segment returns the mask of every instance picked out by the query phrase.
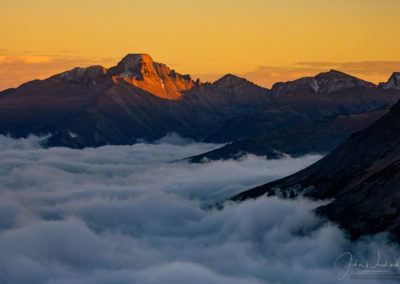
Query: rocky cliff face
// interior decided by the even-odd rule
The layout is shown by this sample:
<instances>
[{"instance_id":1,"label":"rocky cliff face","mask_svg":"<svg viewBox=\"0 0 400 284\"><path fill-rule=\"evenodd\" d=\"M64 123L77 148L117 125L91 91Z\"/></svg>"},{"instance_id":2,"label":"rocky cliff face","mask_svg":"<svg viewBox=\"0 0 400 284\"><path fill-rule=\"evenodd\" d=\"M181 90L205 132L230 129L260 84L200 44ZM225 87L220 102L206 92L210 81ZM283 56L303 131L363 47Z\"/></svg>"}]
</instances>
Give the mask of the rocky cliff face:
<instances>
[{"instance_id":1,"label":"rocky cliff face","mask_svg":"<svg viewBox=\"0 0 400 284\"><path fill-rule=\"evenodd\" d=\"M113 80L114 84L120 81L125 81L148 92L161 98L176 100L182 96L184 91L190 90L195 84L200 85L199 81L193 81L189 75L182 75L175 72L174 70L170 70L165 64L154 62L152 58L146 54L128 54L115 66L108 69L102 66L93 66L85 68L76 68L51 77L64 82L86 85L95 85L104 81L108 78Z\"/></svg>"}]
</instances>

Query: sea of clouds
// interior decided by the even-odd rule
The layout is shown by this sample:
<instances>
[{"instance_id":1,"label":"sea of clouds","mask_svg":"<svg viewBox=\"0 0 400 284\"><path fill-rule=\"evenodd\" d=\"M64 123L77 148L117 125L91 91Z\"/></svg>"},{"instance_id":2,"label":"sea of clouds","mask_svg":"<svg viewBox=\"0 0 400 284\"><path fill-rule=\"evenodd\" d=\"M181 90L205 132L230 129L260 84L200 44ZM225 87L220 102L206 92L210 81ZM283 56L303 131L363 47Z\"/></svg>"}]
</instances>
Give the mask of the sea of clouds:
<instances>
[{"instance_id":1,"label":"sea of clouds","mask_svg":"<svg viewBox=\"0 0 400 284\"><path fill-rule=\"evenodd\" d=\"M384 234L351 242L338 227L315 216L312 210L321 204L302 199L286 200L265 197L240 203L227 203L222 210L214 209L212 205L248 188L294 173L321 158L318 154L297 158L285 157L279 160L269 160L251 155L239 161L220 161L201 164L190 164L181 159L213 149L218 145L195 143L171 136L152 144L139 143L133 146L108 146L78 150L63 148L42 149L38 145L41 138L33 137L17 140L0 135L0 284L27 283L64 284L117 283L299 283L336 283L343 277L342 283L351 282L350 275L361 272L352 268L346 275L347 254L340 258L341 253L350 252L359 263L376 262L378 254L392 262L400 254L396 245L390 243ZM380 283L372 280L367 283Z\"/></svg>"}]
</instances>

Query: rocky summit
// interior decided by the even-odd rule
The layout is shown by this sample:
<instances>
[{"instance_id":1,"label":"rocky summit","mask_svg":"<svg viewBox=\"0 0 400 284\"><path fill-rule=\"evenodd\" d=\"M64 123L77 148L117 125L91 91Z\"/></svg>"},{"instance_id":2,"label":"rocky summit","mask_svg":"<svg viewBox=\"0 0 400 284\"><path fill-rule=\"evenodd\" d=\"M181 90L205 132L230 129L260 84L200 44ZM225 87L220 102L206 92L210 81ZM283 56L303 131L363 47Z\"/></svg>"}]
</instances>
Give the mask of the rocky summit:
<instances>
[{"instance_id":1,"label":"rocky summit","mask_svg":"<svg viewBox=\"0 0 400 284\"><path fill-rule=\"evenodd\" d=\"M375 84L362 80L339 71L334 70L330 70L329 72L320 73L314 77L306 77L291 81L285 83L281 82L274 84L272 88L272 92L275 97L294 92L315 93L326 94L330 94L335 92L344 90L349 89L355 87L375 87Z\"/></svg>"},{"instance_id":2,"label":"rocky summit","mask_svg":"<svg viewBox=\"0 0 400 284\"><path fill-rule=\"evenodd\" d=\"M122 80L149 92L161 98L176 100L183 95L182 91L190 90L195 84L199 85L200 81L194 82L189 75L182 75L177 73L173 70L169 69L165 64L154 62L150 55L146 54L128 54L115 66L108 69L102 66L93 66L85 68L76 68L51 77L66 82L87 85L95 85L102 82L107 79L112 79L115 84Z\"/></svg>"}]
</instances>

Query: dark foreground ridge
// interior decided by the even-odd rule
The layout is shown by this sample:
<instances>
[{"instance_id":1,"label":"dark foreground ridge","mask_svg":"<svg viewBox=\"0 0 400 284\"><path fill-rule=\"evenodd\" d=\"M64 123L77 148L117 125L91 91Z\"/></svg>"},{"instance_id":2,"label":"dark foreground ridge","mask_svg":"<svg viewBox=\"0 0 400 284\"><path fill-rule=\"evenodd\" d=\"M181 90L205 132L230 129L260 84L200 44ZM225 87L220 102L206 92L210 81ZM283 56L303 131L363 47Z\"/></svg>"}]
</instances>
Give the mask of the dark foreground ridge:
<instances>
[{"instance_id":1,"label":"dark foreground ridge","mask_svg":"<svg viewBox=\"0 0 400 284\"><path fill-rule=\"evenodd\" d=\"M392 108L390 112L366 129L354 134L344 143L318 162L299 172L287 177L249 190L235 196L231 200L240 201L265 195L276 195L286 198L301 195L315 199L334 199L330 203L317 209L317 213L322 215L344 227L355 237L365 234L371 234L384 231L388 231L400 237L400 121L400 102Z\"/></svg>"}]
</instances>

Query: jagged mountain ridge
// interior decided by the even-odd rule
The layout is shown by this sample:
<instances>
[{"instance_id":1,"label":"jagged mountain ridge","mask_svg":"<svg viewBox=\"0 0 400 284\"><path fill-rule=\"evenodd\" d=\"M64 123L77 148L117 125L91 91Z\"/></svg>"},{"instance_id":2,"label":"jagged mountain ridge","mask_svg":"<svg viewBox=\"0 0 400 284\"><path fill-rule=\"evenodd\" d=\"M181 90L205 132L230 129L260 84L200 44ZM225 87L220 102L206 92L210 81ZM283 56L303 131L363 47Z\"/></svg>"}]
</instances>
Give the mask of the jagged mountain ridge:
<instances>
[{"instance_id":1,"label":"jagged mountain ridge","mask_svg":"<svg viewBox=\"0 0 400 284\"><path fill-rule=\"evenodd\" d=\"M262 125L267 121L273 120L276 113L293 113L299 118L310 120L342 114L358 114L367 111L373 111L382 107L396 103L399 98L399 91L395 88L383 88L338 71L333 70L319 74L314 77L307 77L296 80L283 83L276 83L271 90L271 101L267 108L261 109L256 112L237 118L206 138L206 142L225 142L248 138L260 135L267 135L269 128ZM315 81L318 86L318 92L307 84L300 83L301 82ZM241 129L246 132L232 131L235 129ZM338 87L332 82L339 82ZM246 120L248 125L244 126ZM283 120L280 116L279 120Z\"/></svg>"},{"instance_id":2,"label":"jagged mountain ridge","mask_svg":"<svg viewBox=\"0 0 400 284\"><path fill-rule=\"evenodd\" d=\"M377 86L341 72L332 70L313 77L308 77L284 83L277 83L279 87L278 92L272 87L271 102L264 108L233 118L217 131L208 136L204 141L215 143L230 143L225 146L188 159L193 162L224 159L239 158L249 153L274 158L280 157L282 153L298 156L310 153L322 153L326 154L346 140L353 133L366 128L390 110L391 106L397 102L400 97L400 90L396 88ZM308 82L313 82L319 86L318 90L309 86ZM332 82L340 82L339 86L334 86ZM388 81L392 82L394 74Z\"/></svg>"},{"instance_id":3,"label":"jagged mountain ridge","mask_svg":"<svg viewBox=\"0 0 400 284\"><path fill-rule=\"evenodd\" d=\"M379 111L398 100L400 92L391 88L378 88L374 85L338 71L331 71L312 77L284 83L280 83L279 94L257 85L229 73L213 83L202 83L198 80L194 80L188 75L182 75L172 70L164 64L155 62L148 54L128 54L115 67L92 66L85 68L76 68L53 76L44 80L36 80L23 84L17 88L0 92L0 134L9 134L15 137L24 137L30 134L51 134L45 145L50 146L65 146L77 148L110 144L134 144L141 138L152 142L171 132L197 140L223 143L249 139L259 145L256 150L246 146L244 150L257 153L270 152L272 148L261 150L266 144L258 137L273 137L271 147L282 144L282 150L287 149L287 141L277 131L284 128L291 133L290 126L294 121L318 123L328 117L358 114ZM307 93L304 88L304 84L297 84L303 80L310 81L319 88ZM356 122L357 128L348 128L347 131L358 130L376 116L372 115L362 123ZM338 132L330 128L323 136L326 141Z\"/></svg>"},{"instance_id":4,"label":"jagged mountain ridge","mask_svg":"<svg viewBox=\"0 0 400 284\"><path fill-rule=\"evenodd\" d=\"M65 146L72 147L99 146L109 144L133 144L139 139L156 140L171 132L175 132L183 136L200 140L223 125L228 120L239 115L266 105L270 99L270 91L241 78L230 75L224 77L212 84L192 80L189 75L181 75L163 64L153 62L150 56L139 54L126 55L115 67L107 68L100 66L94 66L86 68L78 68L58 74L44 80L36 80L26 83L15 89L11 89L0 93L0 134L9 134L15 137L24 137L30 134L52 134L47 143L48 146Z\"/></svg>"},{"instance_id":5,"label":"jagged mountain ridge","mask_svg":"<svg viewBox=\"0 0 400 284\"><path fill-rule=\"evenodd\" d=\"M128 54L115 66L108 69L102 66L93 66L85 68L75 68L52 77L52 78L65 82L87 85L95 85L104 81L111 77L115 84L120 80L124 80L161 98L176 100L183 95L182 91L190 90L195 84L200 85L200 80L193 81L189 75L182 75L172 70L164 64L155 62L148 54Z\"/></svg>"}]
</instances>

